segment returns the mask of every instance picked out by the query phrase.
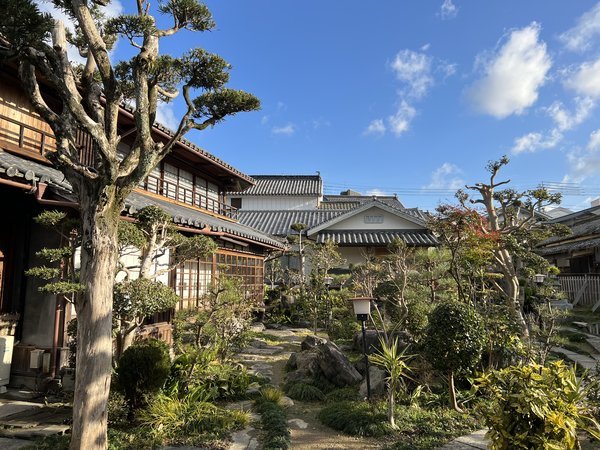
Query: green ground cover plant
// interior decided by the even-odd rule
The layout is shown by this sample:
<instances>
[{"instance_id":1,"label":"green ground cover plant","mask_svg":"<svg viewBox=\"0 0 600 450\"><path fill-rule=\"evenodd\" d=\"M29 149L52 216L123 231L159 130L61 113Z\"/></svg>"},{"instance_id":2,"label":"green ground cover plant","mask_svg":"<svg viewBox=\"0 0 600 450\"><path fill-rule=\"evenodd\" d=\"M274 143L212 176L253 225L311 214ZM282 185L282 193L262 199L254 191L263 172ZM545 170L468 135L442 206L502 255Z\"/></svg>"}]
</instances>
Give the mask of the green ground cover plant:
<instances>
[{"instance_id":1,"label":"green ground cover plant","mask_svg":"<svg viewBox=\"0 0 600 450\"><path fill-rule=\"evenodd\" d=\"M261 416L261 426L263 431L262 438L263 450L285 450L289 448L290 442L290 434L287 423L287 415L284 408L280 404L283 394L279 389L268 387L261 390L261 395L255 400L255 409Z\"/></svg>"}]
</instances>

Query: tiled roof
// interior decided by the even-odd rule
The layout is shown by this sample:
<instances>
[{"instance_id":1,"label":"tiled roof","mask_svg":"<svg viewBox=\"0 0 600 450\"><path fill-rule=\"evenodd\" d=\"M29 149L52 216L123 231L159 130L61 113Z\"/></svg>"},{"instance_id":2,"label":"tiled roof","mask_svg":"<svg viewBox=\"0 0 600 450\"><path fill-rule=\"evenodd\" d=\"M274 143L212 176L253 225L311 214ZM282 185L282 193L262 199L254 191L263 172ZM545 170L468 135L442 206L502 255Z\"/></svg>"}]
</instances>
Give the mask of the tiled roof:
<instances>
[{"instance_id":1,"label":"tiled roof","mask_svg":"<svg viewBox=\"0 0 600 450\"><path fill-rule=\"evenodd\" d=\"M227 195L254 196L318 196L322 195L322 180L320 175L250 175L255 182L253 186L242 192L231 192Z\"/></svg>"},{"instance_id":2,"label":"tiled roof","mask_svg":"<svg viewBox=\"0 0 600 450\"><path fill-rule=\"evenodd\" d=\"M352 209L355 207L370 201L375 198L391 207L405 209L403 204L398 199L396 196L381 196L335 195L324 195L320 208L325 209Z\"/></svg>"},{"instance_id":3,"label":"tiled roof","mask_svg":"<svg viewBox=\"0 0 600 450\"><path fill-rule=\"evenodd\" d=\"M238 220L243 224L259 230L265 233L277 236L284 236L292 234L291 225L298 223L304 223L310 228L334 218L344 213L346 211L314 210L284 210L262 211L250 211L242 209L238 211Z\"/></svg>"},{"instance_id":4,"label":"tiled roof","mask_svg":"<svg viewBox=\"0 0 600 450\"><path fill-rule=\"evenodd\" d=\"M222 232L279 248L285 248L282 243L260 231L239 223L227 221L193 209L154 197L147 196L139 192L132 192L126 201L126 210L130 213L152 204L159 207L172 216L174 224L201 229L208 227L212 232Z\"/></svg>"},{"instance_id":5,"label":"tiled roof","mask_svg":"<svg viewBox=\"0 0 600 450\"><path fill-rule=\"evenodd\" d=\"M560 244L554 246L539 248L535 252L543 256L553 255L558 254L571 252L573 251L587 249L595 247L600 246L600 236L592 239L582 240Z\"/></svg>"},{"instance_id":6,"label":"tiled roof","mask_svg":"<svg viewBox=\"0 0 600 450\"><path fill-rule=\"evenodd\" d=\"M437 246L439 243L431 231L427 230L338 230L330 231L327 230L319 232L316 243L323 243L329 241L333 241L338 244L344 245L369 246L387 246L395 240L400 239L404 240L407 244L417 246Z\"/></svg>"},{"instance_id":7,"label":"tiled roof","mask_svg":"<svg viewBox=\"0 0 600 450\"><path fill-rule=\"evenodd\" d=\"M42 182L47 184L62 191L71 192L72 188L70 184L65 178L64 174L58 170L20 157L0 150L0 173L10 178L13 178L21 182Z\"/></svg>"},{"instance_id":8,"label":"tiled roof","mask_svg":"<svg viewBox=\"0 0 600 450\"><path fill-rule=\"evenodd\" d=\"M600 235L600 217L587 221L570 227L571 233L567 235L563 236L557 236L549 238L540 244L540 246L543 246L563 241L568 241L572 240L576 238L581 238L587 236Z\"/></svg>"},{"instance_id":9,"label":"tiled roof","mask_svg":"<svg viewBox=\"0 0 600 450\"><path fill-rule=\"evenodd\" d=\"M173 217L174 223L201 229L208 227L213 231L222 232L279 248L284 248L283 244L272 237L239 223L232 222L215 217L197 210L144 195L137 192L132 192L126 201L126 210L130 213L147 205L155 205L160 207ZM28 177L30 182L33 178L37 182L45 182L59 194L73 200L72 187L59 170L10 154L0 150L0 175L6 174L12 178L24 180Z\"/></svg>"}]
</instances>

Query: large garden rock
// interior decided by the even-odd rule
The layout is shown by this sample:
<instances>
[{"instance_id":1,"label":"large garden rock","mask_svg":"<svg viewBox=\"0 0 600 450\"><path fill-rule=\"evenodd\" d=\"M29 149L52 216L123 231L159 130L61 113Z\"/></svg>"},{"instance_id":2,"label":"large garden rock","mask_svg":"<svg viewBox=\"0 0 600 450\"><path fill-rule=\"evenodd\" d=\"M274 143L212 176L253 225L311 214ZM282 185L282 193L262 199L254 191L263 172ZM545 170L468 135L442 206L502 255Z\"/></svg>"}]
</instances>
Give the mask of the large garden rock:
<instances>
[{"instance_id":1,"label":"large garden rock","mask_svg":"<svg viewBox=\"0 0 600 450\"><path fill-rule=\"evenodd\" d=\"M370 381L371 395L378 396L382 396L385 392L385 384L386 372L379 368L374 366L370 366L369 369ZM365 376L362 382L359 389L359 393L362 398L367 397L367 381Z\"/></svg>"},{"instance_id":2,"label":"large garden rock","mask_svg":"<svg viewBox=\"0 0 600 450\"><path fill-rule=\"evenodd\" d=\"M334 343L328 342L322 345L319 345L316 349L318 356L317 361L322 372L329 381L341 387L358 384L363 378L346 357Z\"/></svg>"},{"instance_id":3,"label":"large garden rock","mask_svg":"<svg viewBox=\"0 0 600 450\"><path fill-rule=\"evenodd\" d=\"M286 364L286 371L302 370L311 372L315 373L319 365L317 361L318 356L316 351L305 351L291 354Z\"/></svg>"},{"instance_id":4,"label":"large garden rock","mask_svg":"<svg viewBox=\"0 0 600 450\"><path fill-rule=\"evenodd\" d=\"M292 353L286 364L286 369L288 373L286 375L286 381L291 382L298 382L313 378L321 372L318 361L318 356L315 350L293 353Z\"/></svg>"},{"instance_id":5,"label":"large garden rock","mask_svg":"<svg viewBox=\"0 0 600 450\"><path fill-rule=\"evenodd\" d=\"M301 346L302 351L310 350L320 345L327 343L327 340L323 338L313 335L309 335L302 341Z\"/></svg>"}]
</instances>

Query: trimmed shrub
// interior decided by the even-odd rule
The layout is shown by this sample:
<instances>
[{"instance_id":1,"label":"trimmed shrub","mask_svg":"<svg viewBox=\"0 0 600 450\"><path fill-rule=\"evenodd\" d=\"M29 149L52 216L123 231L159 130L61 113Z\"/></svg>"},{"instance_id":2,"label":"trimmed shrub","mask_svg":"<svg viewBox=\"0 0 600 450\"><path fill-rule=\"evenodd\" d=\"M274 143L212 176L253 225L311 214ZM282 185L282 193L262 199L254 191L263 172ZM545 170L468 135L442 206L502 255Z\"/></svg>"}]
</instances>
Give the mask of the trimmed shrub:
<instances>
[{"instance_id":1,"label":"trimmed shrub","mask_svg":"<svg viewBox=\"0 0 600 450\"><path fill-rule=\"evenodd\" d=\"M577 434L578 428L587 431L600 440L600 426L592 416L586 404L586 390L578 379L574 368L566 366L563 361L556 361L544 366L533 364L526 366L511 366L501 370L490 372L476 380L478 387L491 398L491 405L483 408L486 424L490 429L488 434L492 449L519 448L558 448L568 450L580 448Z\"/></svg>"},{"instance_id":2,"label":"trimmed shrub","mask_svg":"<svg viewBox=\"0 0 600 450\"><path fill-rule=\"evenodd\" d=\"M170 372L171 365L167 346L164 342L154 339L150 339L135 344L127 349L123 354L116 370L116 385L119 390L124 393L125 399L132 411L144 405L144 396L158 392L165 382Z\"/></svg>"},{"instance_id":3,"label":"trimmed shrub","mask_svg":"<svg viewBox=\"0 0 600 450\"><path fill-rule=\"evenodd\" d=\"M288 383L285 388L286 394L291 398L295 400L304 401L320 401L324 400L325 396L323 392L318 388L310 384L301 382L295 383Z\"/></svg>"}]
</instances>

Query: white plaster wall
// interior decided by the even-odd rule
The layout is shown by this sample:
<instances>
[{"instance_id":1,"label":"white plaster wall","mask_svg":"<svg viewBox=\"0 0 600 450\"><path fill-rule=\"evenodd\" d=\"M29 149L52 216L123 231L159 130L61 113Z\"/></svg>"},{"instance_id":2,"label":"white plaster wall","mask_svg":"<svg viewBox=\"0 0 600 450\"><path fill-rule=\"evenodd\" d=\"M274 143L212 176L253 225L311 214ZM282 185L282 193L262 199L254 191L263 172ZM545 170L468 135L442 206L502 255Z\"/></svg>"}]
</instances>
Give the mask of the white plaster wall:
<instances>
[{"instance_id":1,"label":"white plaster wall","mask_svg":"<svg viewBox=\"0 0 600 450\"><path fill-rule=\"evenodd\" d=\"M338 251L339 251L341 255L346 261L345 265L343 267L347 268L351 265L364 264L365 260L366 247L338 247Z\"/></svg>"},{"instance_id":2,"label":"white plaster wall","mask_svg":"<svg viewBox=\"0 0 600 450\"><path fill-rule=\"evenodd\" d=\"M119 259L121 264L130 268L130 279L136 279L139 277L140 251L134 247L128 247L124 249L123 255ZM169 249L164 249L157 252L158 256L155 260L150 273L155 274L168 268L170 259ZM165 272L157 276L156 280L161 282L167 286L169 283L169 273ZM116 281L119 282L123 280L126 276L125 271L120 271L116 276ZM74 257L76 262L76 267L79 267L80 256L80 248L78 248L75 253Z\"/></svg>"},{"instance_id":3,"label":"white plaster wall","mask_svg":"<svg viewBox=\"0 0 600 450\"><path fill-rule=\"evenodd\" d=\"M424 229L424 227L414 222L402 218L376 207L373 207L363 212L341 221L327 228L329 230L348 230L387 229ZM365 223L365 216L383 216L383 223Z\"/></svg>"},{"instance_id":4,"label":"white plaster wall","mask_svg":"<svg viewBox=\"0 0 600 450\"><path fill-rule=\"evenodd\" d=\"M318 205L318 198L313 196L240 196L242 199L242 210L297 210L316 209Z\"/></svg>"},{"instance_id":5,"label":"white plaster wall","mask_svg":"<svg viewBox=\"0 0 600 450\"><path fill-rule=\"evenodd\" d=\"M164 249L157 252L158 256L155 260L150 273L155 274L168 268L169 260L169 249ZM140 251L133 247L125 249L125 255L120 257L120 262L126 267L132 267L139 266L139 259ZM156 280L168 285L169 280L168 271L158 276ZM131 279L137 279L139 275L139 269L135 268L130 274ZM122 281L126 274L122 271L117 274L117 281Z\"/></svg>"}]
</instances>

